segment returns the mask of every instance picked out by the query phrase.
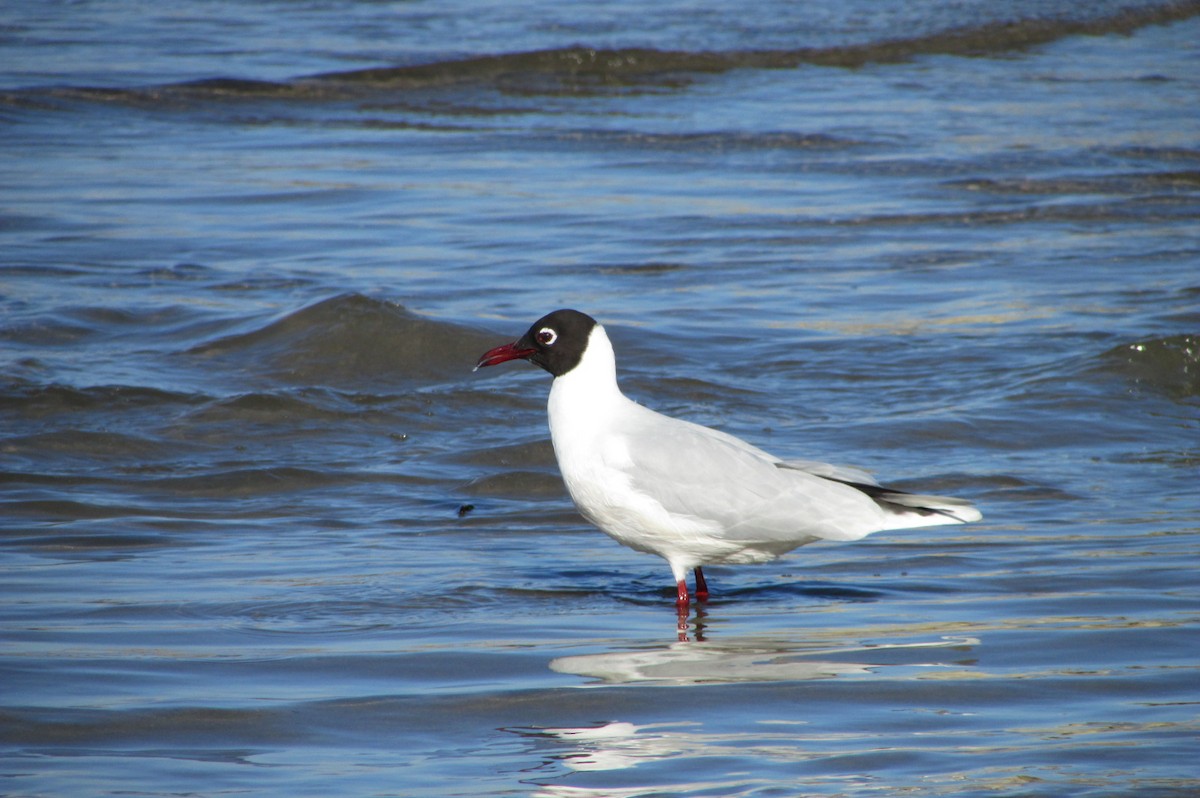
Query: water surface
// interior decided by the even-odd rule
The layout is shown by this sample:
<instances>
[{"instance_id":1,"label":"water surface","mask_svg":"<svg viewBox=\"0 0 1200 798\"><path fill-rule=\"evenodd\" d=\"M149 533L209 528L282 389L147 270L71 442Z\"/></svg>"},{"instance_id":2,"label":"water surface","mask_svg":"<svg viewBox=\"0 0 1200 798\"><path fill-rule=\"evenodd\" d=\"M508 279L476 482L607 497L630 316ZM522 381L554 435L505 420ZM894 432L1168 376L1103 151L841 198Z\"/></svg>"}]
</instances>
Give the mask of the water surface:
<instances>
[{"instance_id":1,"label":"water surface","mask_svg":"<svg viewBox=\"0 0 1200 798\"><path fill-rule=\"evenodd\" d=\"M1200 347L1200 71L1197 3L894 3L666 5L259 3L9 4L0 38L0 352L0 685L0 792L13 795L777 796L782 795L1188 795L1196 792ZM619 547L575 514L559 479L545 425L546 374L520 363L472 374L475 357L564 305L591 312L611 331L626 392L653 408L730 431L779 454L862 466L898 487L960 495L981 505L982 524L882 533L855 544L808 546L768 566L709 569L714 598L693 610L680 641L666 563Z\"/></svg>"}]
</instances>

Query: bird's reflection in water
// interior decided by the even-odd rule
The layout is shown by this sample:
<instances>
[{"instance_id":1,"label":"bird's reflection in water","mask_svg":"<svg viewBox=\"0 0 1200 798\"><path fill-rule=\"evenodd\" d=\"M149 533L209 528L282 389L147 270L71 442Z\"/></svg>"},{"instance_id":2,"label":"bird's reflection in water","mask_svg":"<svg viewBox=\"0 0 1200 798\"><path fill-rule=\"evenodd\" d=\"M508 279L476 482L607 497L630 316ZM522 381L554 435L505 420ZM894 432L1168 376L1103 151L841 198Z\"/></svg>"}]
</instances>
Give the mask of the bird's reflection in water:
<instances>
[{"instance_id":1,"label":"bird's reflection in water","mask_svg":"<svg viewBox=\"0 0 1200 798\"><path fill-rule=\"evenodd\" d=\"M828 757L827 745L818 733L806 732L802 721L780 721L758 724L752 732L709 731L699 720L640 724L617 721L581 727L507 729L528 739L538 764L524 769L536 786L535 798L630 798L653 795L744 795L770 782L757 778L753 766L775 761L794 768L796 761ZM572 777L586 778L590 772L601 786L593 786L577 781L569 785L562 783ZM724 769L703 766L704 762L745 763ZM860 736L865 745L874 745L873 732L867 731ZM616 783L624 778L634 783L627 786ZM618 771L630 771L629 775L618 775Z\"/></svg>"},{"instance_id":2,"label":"bird's reflection in water","mask_svg":"<svg viewBox=\"0 0 1200 798\"><path fill-rule=\"evenodd\" d=\"M690 616L687 605L677 605L677 621L676 625L678 641L686 643L692 641L705 642L705 634L707 611L702 603L697 602L694 619Z\"/></svg>"},{"instance_id":3,"label":"bird's reflection in water","mask_svg":"<svg viewBox=\"0 0 1200 798\"><path fill-rule=\"evenodd\" d=\"M557 672L579 675L598 680L599 684L660 683L684 684L724 682L806 680L869 672L871 666L852 662L832 662L809 659L810 653L798 654L767 642L737 641L730 643L708 643L699 635L699 642L684 640L656 649L563 657L551 661L550 668Z\"/></svg>"},{"instance_id":4,"label":"bird's reflection in water","mask_svg":"<svg viewBox=\"0 0 1200 798\"><path fill-rule=\"evenodd\" d=\"M978 644L975 638L941 638L928 642L922 642L815 648L800 642L762 637L742 637L719 641L705 641L703 614L698 612L693 626L685 627L694 639L681 640L662 647L563 657L551 661L550 668L557 672L579 675L597 680L592 685L644 683L677 684L700 684L810 680L871 673L879 668L900 665L934 666L948 664L925 657L925 651L962 652ZM898 656L902 651L913 656Z\"/></svg>"},{"instance_id":5,"label":"bird's reflection in water","mask_svg":"<svg viewBox=\"0 0 1200 798\"><path fill-rule=\"evenodd\" d=\"M788 682L846 677L861 678L894 667L937 667L959 669L973 658L978 639L967 637L941 637L916 642L819 646L795 640L751 636L713 642L703 640L704 614L699 611L688 628L695 639L640 650L562 657L549 663L553 671L587 677L593 680L582 686L596 688L621 685L710 686L723 683ZM819 730L805 730L805 721L784 717L768 722L758 722L750 732L711 729L704 721L664 719L639 722L616 720L578 727L506 728L530 741L541 763L525 772L569 771L574 773L649 768L645 775L657 777L685 772L674 766L670 772L652 769L652 764L667 762L677 765L687 759L762 757L787 760L828 755L828 744ZM753 786L750 771L739 768L702 783L656 784L656 791L740 793ZM648 794L644 785L629 789L615 788L609 780L603 789L539 782L536 797L617 798ZM869 730L864 732L863 745L876 746Z\"/></svg>"}]
</instances>

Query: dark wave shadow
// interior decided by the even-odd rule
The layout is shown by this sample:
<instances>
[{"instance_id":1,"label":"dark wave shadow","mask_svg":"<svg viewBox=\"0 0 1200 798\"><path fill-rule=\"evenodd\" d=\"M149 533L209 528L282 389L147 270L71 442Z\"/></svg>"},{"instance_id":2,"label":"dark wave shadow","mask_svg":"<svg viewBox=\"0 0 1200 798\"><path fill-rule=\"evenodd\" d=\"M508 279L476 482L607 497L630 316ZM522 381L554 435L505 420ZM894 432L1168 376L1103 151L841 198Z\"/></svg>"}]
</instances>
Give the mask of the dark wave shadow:
<instances>
[{"instance_id":1,"label":"dark wave shadow","mask_svg":"<svg viewBox=\"0 0 1200 798\"><path fill-rule=\"evenodd\" d=\"M1113 347L1105 352L1099 359L1099 368L1106 373L1114 373L1130 382L1136 387L1164 395L1176 401L1193 403L1200 398L1200 335L1182 334L1172 336L1147 338Z\"/></svg>"},{"instance_id":2,"label":"dark wave shadow","mask_svg":"<svg viewBox=\"0 0 1200 798\"><path fill-rule=\"evenodd\" d=\"M394 389L466 380L480 352L495 344L496 337L484 331L418 316L400 305L351 293L326 299L289 314L257 330L223 337L189 349L185 355L212 360L231 370L253 375L263 375L285 384L357 389L373 385Z\"/></svg>"},{"instance_id":3,"label":"dark wave shadow","mask_svg":"<svg viewBox=\"0 0 1200 798\"><path fill-rule=\"evenodd\" d=\"M886 598L888 592L828 582L804 581L779 582L771 583L766 582L740 587L726 587L710 576L708 580L713 593L703 606L718 607L723 605L768 603L775 604L788 600L795 600L868 602ZM670 607L676 595L675 588L665 579L653 584L645 580L640 580L624 589L617 588L613 593L614 598L624 603L642 606L660 605Z\"/></svg>"},{"instance_id":4,"label":"dark wave shadow","mask_svg":"<svg viewBox=\"0 0 1200 798\"><path fill-rule=\"evenodd\" d=\"M1178 22L1200 14L1200 1L1184 0L1124 9L1113 13L1089 17L1087 4L1079 5L1078 17L1051 16L987 21L975 26L959 27L912 36L825 47L700 51L575 46L534 51L487 55L423 64L379 67L316 74L287 81L268 81L225 76L145 88L72 87L51 90L48 96L141 104L205 101L234 102L243 99L270 99L329 102L366 99L387 94L392 102L396 92L443 91L466 87L493 89L509 95L582 95L617 92L674 90L688 85L695 77L744 69L787 69L804 65L857 68L874 63L894 63L932 55L983 57L1045 45L1071 36L1129 34L1142 27ZM47 100L45 91L0 94L0 101L14 106Z\"/></svg>"}]
</instances>

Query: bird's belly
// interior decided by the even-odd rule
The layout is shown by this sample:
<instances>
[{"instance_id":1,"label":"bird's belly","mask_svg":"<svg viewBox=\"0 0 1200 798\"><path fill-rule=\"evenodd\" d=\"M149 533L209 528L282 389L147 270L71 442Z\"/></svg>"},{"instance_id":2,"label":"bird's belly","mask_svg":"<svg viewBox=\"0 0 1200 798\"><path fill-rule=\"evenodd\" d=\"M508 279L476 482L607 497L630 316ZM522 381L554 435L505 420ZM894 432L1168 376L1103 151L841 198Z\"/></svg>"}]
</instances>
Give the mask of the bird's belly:
<instances>
[{"instance_id":1,"label":"bird's belly","mask_svg":"<svg viewBox=\"0 0 1200 798\"><path fill-rule=\"evenodd\" d=\"M712 520L668 511L652 498L631 487L628 477L618 470L605 470L609 473L564 472L564 481L577 508L588 521L625 546L673 560L683 556L700 564L744 564L766 562L807 541L794 540L776 547L726 539L721 526Z\"/></svg>"}]
</instances>

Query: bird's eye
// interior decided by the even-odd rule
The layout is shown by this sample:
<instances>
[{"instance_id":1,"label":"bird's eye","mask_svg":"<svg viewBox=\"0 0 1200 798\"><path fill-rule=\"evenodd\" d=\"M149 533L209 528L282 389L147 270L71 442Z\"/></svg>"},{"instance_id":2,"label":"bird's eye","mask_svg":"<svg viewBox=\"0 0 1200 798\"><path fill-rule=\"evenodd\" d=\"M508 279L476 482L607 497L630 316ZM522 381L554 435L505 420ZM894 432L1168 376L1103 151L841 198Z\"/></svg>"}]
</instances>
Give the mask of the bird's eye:
<instances>
[{"instance_id":1,"label":"bird's eye","mask_svg":"<svg viewBox=\"0 0 1200 798\"><path fill-rule=\"evenodd\" d=\"M536 340L541 344L545 346L549 346L554 344L558 336L555 330L547 327L539 330L536 335Z\"/></svg>"}]
</instances>

